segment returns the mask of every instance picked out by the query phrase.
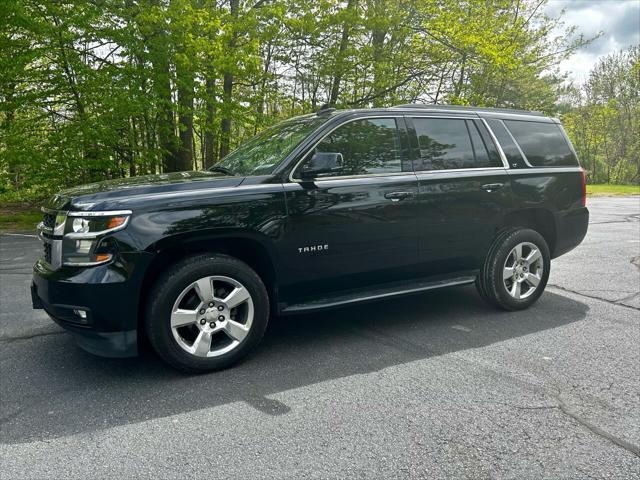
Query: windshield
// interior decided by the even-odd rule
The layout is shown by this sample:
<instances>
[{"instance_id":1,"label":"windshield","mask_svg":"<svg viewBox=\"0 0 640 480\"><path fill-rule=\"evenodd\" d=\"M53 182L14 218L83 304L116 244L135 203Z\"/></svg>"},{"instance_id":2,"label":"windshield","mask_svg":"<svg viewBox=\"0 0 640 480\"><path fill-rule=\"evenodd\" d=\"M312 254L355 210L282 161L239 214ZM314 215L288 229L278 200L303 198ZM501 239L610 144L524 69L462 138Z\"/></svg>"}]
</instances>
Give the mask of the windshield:
<instances>
[{"instance_id":1,"label":"windshield","mask_svg":"<svg viewBox=\"0 0 640 480\"><path fill-rule=\"evenodd\" d=\"M268 128L241 145L209 170L219 170L232 175L250 176L255 175L269 175L275 168L306 136L327 120L327 117L319 117L314 114L285 121Z\"/></svg>"}]
</instances>

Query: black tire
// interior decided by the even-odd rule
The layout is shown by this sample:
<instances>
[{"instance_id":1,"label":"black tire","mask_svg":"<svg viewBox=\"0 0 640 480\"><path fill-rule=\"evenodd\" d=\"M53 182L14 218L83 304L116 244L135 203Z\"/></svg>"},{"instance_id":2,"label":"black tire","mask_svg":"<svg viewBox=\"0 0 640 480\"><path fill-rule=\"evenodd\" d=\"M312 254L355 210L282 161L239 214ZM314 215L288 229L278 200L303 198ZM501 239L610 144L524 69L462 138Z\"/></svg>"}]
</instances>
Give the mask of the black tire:
<instances>
[{"instance_id":1,"label":"black tire","mask_svg":"<svg viewBox=\"0 0 640 480\"><path fill-rule=\"evenodd\" d=\"M184 372L197 373L223 369L237 363L253 350L262 339L268 322L270 309L268 293L260 277L245 263L235 258L220 254L204 254L185 258L170 268L156 281L149 295L145 318L145 327L147 336L151 344L160 357L172 366ZM171 326L171 314L174 304L185 288L200 279L208 276L223 276L233 278L242 284L250 294L253 307L252 323L245 338L230 351L215 357L200 357L186 351L180 346L174 337Z\"/></svg>"},{"instance_id":2,"label":"black tire","mask_svg":"<svg viewBox=\"0 0 640 480\"><path fill-rule=\"evenodd\" d=\"M488 269L487 265L489 261L493 256L495 251L502 243L505 237L519 229L513 227L509 227L499 231L496 235L485 257L485 260L482 268L479 274L476 278L475 285L480 296L483 300L492 305L497 307L499 306L487 291L486 284L488 282L486 273Z\"/></svg>"},{"instance_id":3,"label":"black tire","mask_svg":"<svg viewBox=\"0 0 640 480\"><path fill-rule=\"evenodd\" d=\"M493 306L509 311L526 309L538 300L544 291L547 283L550 271L550 254L548 246L542 235L533 230L524 228L509 228L498 233L488 252L481 270L476 280L476 286L481 297ZM533 244L541 253L542 270L539 282L533 291L525 298L518 299L510 294L503 280L503 270L508 259L512 259L511 252L518 244Z\"/></svg>"}]
</instances>

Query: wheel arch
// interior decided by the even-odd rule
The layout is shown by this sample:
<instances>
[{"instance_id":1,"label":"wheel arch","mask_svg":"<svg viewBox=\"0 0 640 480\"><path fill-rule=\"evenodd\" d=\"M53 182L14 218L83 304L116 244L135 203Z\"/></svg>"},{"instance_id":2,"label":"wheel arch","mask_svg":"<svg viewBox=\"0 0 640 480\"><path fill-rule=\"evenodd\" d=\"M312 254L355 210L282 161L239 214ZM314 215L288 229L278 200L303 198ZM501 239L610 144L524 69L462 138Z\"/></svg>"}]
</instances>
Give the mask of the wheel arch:
<instances>
[{"instance_id":1,"label":"wheel arch","mask_svg":"<svg viewBox=\"0 0 640 480\"><path fill-rule=\"evenodd\" d=\"M278 290L277 273L275 257L275 248L270 240L265 237L249 232L231 232L226 234L179 235L164 239L148 248L148 252L155 254L144 274L141 287L141 292L138 310L138 321L139 339L144 330L144 319L147 306L148 296L155 281L161 275L172 265L186 257L204 253L216 253L228 255L244 262L258 274L264 283L270 298L270 305L277 306Z\"/></svg>"},{"instance_id":2,"label":"wheel arch","mask_svg":"<svg viewBox=\"0 0 640 480\"><path fill-rule=\"evenodd\" d=\"M543 208L530 208L513 211L503 217L502 221L499 228L502 229L510 227L520 227L529 228L536 231L542 235L548 245L551 256L553 259L557 240L556 220L553 214L550 210Z\"/></svg>"}]
</instances>

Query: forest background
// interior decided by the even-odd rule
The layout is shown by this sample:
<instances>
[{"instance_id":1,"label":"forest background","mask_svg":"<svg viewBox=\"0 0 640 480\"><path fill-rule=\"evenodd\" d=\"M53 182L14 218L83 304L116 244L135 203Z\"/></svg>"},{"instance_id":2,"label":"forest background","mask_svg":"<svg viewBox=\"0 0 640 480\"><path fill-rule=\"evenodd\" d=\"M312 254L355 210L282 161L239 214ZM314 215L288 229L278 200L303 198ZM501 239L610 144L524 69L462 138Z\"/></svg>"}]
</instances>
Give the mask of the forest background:
<instances>
[{"instance_id":1,"label":"forest background","mask_svg":"<svg viewBox=\"0 0 640 480\"><path fill-rule=\"evenodd\" d=\"M208 168L257 131L291 116L317 111L323 103L339 108L383 107L406 103L451 104L536 110L561 118L592 183L635 184L640 183L640 47L634 46L599 59L584 83L569 82L557 66L594 38L581 36L579 25L563 25L563 14L551 18L545 14L546 0L248 0L14 0L0 4L0 205L33 204L56 190L88 182L146 174Z\"/></svg>"}]
</instances>

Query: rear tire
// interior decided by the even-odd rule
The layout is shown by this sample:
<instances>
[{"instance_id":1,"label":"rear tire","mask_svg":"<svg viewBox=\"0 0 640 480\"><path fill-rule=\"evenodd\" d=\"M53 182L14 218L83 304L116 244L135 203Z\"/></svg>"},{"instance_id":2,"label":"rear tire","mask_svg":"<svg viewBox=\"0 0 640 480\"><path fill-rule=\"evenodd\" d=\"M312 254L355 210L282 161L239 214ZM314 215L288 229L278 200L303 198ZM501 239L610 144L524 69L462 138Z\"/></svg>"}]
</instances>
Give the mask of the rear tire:
<instances>
[{"instance_id":1,"label":"rear tire","mask_svg":"<svg viewBox=\"0 0 640 480\"><path fill-rule=\"evenodd\" d=\"M170 268L159 278L150 292L145 319L146 332L151 344L160 357L174 367L185 372L194 373L224 369L240 361L261 341L267 325L269 316L269 298L265 287L259 276L244 262L229 256L218 254L205 254L185 258Z\"/></svg>"},{"instance_id":2,"label":"rear tire","mask_svg":"<svg viewBox=\"0 0 640 480\"><path fill-rule=\"evenodd\" d=\"M480 273L476 280L476 286L481 297L492 305L505 310L519 310L527 308L537 301L545 289L550 271L550 255L548 246L542 235L532 229L518 228L512 228L503 231L498 234L489 250Z\"/></svg>"}]
</instances>

